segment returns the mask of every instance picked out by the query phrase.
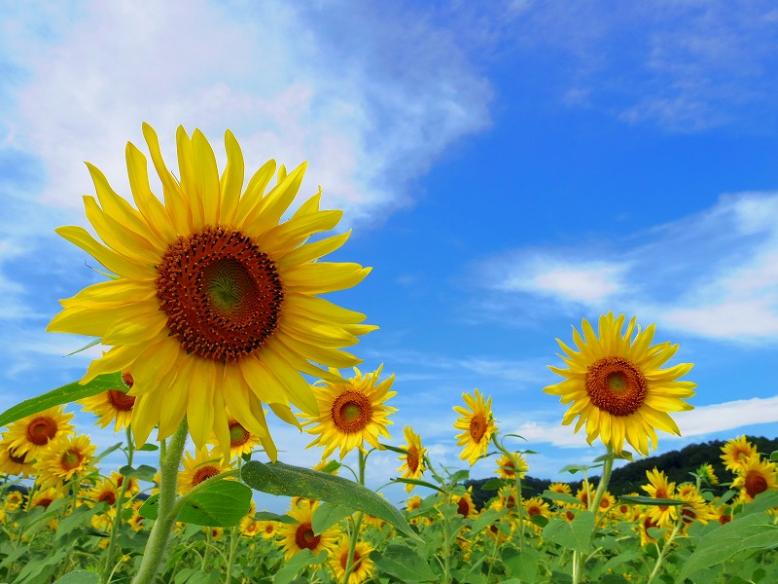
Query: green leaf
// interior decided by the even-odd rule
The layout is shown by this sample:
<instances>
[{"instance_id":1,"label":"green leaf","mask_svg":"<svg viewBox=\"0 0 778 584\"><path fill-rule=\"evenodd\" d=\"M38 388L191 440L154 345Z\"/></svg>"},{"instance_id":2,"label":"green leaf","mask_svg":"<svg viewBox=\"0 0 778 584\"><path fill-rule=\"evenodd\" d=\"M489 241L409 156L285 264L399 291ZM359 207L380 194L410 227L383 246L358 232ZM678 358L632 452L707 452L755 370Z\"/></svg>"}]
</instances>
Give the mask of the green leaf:
<instances>
[{"instance_id":1,"label":"green leaf","mask_svg":"<svg viewBox=\"0 0 778 584\"><path fill-rule=\"evenodd\" d=\"M565 503L577 505L581 504L580 500L572 495L565 493L560 493L548 490L546 490L540 495L544 498L554 501L560 501Z\"/></svg>"},{"instance_id":2,"label":"green leaf","mask_svg":"<svg viewBox=\"0 0 778 584\"><path fill-rule=\"evenodd\" d=\"M587 511L581 511L576 514L575 518L571 523L559 518L552 519L543 529L543 538L557 544L567 549L571 549L584 553L589 552L591 537L594 526L594 514Z\"/></svg>"},{"instance_id":3,"label":"green leaf","mask_svg":"<svg viewBox=\"0 0 778 584\"><path fill-rule=\"evenodd\" d=\"M622 496L618 498L618 502L623 503L642 505L667 506L683 505L683 501L675 499L663 498L657 498L646 496Z\"/></svg>"},{"instance_id":4,"label":"green leaf","mask_svg":"<svg viewBox=\"0 0 778 584\"><path fill-rule=\"evenodd\" d=\"M526 438L518 434L512 433L507 433L509 434L505 434L502 436L506 438L509 437L513 437L521 439L526 441Z\"/></svg>"},{"instance_id":5,"label":"green leaf","mask_svg":"<svg viewBox=\"0 0 778 584\"><path fill-rule=\"evenodd\" d=\"M774 462L778 462L778 450L776 450L772 452L769 457L769 460Z\"/></svg>"},{"instance_id":6,"label":"green leaf","mask_svg":"<svg viewBox=\"0 0 778 584\"><path fill-rule=\"evenodd\" d=\"M55 581L54 584L100 584L100 577L94 572L83 570L76 570L65 574Z\"/></svg>"},{"instance_id":7,"label":"green leaf","mask_svg":"<svg viewBox=\"0 0 778 584\"><path fill-rule=\"evenodd\" d=\"M185 497L177 518L178 521L204 526L215 527L229 527L237 525L249 510L251 495L251 490L239 482L230 480L210 479ZM158 496L154 495L148 499L140 509L140 515L150 519L156 519L159 505Z\"/></svg>"},{"instance_id":8,"label":"green leaf","mask_svg":"<svg viewBox=\"0 0 778 584\"><path fill-rule=\"evenodd\" d=\"M264 511L259 512L255 513L255 519L261 521L273 521L288 524L294 524L298 522L293 518L288 515L278 515L270 512Z\"/></svg>"},{"instance_id":9,"label":"green leaf","mask_svg":"<svg viewBox=\"0 0 778 584\"><path fill-rule=\"evenodd\" d=\"M155 444L151 443L147 443L137 449L139 450L137 451L144 451L146 452L151 451L157 451L159 448L159 446Z\"/></svg>"},{"instance_id":10,"label":"green leaf","mask_svg":"<svg viewBox=\"0 0 778 584\"><path fill-rule=\"evenodd\" d=\"M445 491L439 487L429 482L416 479L404 478L392 478L391 481L394 482L414 485L417 486L421 486L435 490L442 493Z\"/></svg>"},{"instance_id":11,"label":"green leaf","mask_svg":"<svg viewBox=\"0 0 778 584\"><path fill-rule=\"evenodd\" d=\"M99 376L88 383L83 385L76 381L60 387L42 395L24 401L12 407L0 414L0 427L8 425L18 420L55 406L70 403L111 389L124 391L126 387L123 382L120 373L113 373Z\"/></svg>"},{"instance_id":12,"label":"green leaf","mask_svg":"<svg viewBox=\"0 0 778 584\"><path fill-rule=\"evenodd\" d=\"M583 472L588 470L594 467L587 465L567 465L561 469L560 468L560 472L568 472L572 474L575 474L579 472Z\"/></svg>"},{"instance_id":13,"label":"green leaf","mask_svg":"<svg viewBox=\"0 0 778 584\"><path fill-rule=\"evenodd\" d=\"M450 482L455 483L460 483L468 480L470 475L469 470L465 469L457 471L450 476Z\"/></svg>"},{"instance_id":14,"label":"green leaf","mask_svg":"<svg viewBox=\"0 0 778 584\"><path fill-rule=\"evenodd\" d=\"M119 442L107 448L99 454L96 458L97 462L101 460L107 456L121 447L123 443Z\"/></svg>"},{"instance_id":15,"label":"green leaf","mask_svg":"<svg viewBox=\"0 0 778 584\"><path fill-rule=\"evenodd\" d=\"M498 478L491 478L481 485L481 490L488 491L497 491L504 485L504 481Z\"/></svg>"},{"instance_id":16,"label":"green leaf","mask_svg":"<svg viewBox=\"0 0 778 584\"><path fill-rule=\"evenodd\" d=\"M324 473L331 474L340 469L341 463L336 460L330 460L326 465L319 470Z\"/></svg>"},{"instance_id":17,"label":"green leaf","mask_svg":"<svg viewBox=\"0 0 778 584\"><path fill-rule=\"evenodd\" d=\"M299 496L328 502L348 507L353 510L360 510L391 523L399 530L414 539L418 537L400 512L383 498L362 486L340 477L278 462L267 464L252 460L244 465L241 472L243 480L254 489L271 494L285 496Z\"/></svg>"},{"instance_id":18,"label":"green leaf","mask_svg":"<svg viewBox=\"0 0 778 584\"><path fill-rule=\"evenodd\" d=\"M485 510L476 517L472 522L470 526L471 533L480 533L485 528L493 524L497 519L503 515L504 513L493 510Z\"/></svg>"},{"instance_id":19,"label":"green leaf","mask_svg":"<svg viewBox=\"0 0 778 584\"><path fill-rule=\"evenodd\" d=\"M390 544L380 553L370 554L379 570L395 577L401 582L413 583L418 582L439 582L440 578L431 569L427 561L412 549L404 545Z\"/></svg>"},{"instance_id":20,"label":"green leaf","mask_svg":"<svg viewBox=\"0 0 778 584\"><path fill-rule=\"evenodd\" d=\"M501 552L503 562L508 569L510 574L517 577L520 582L533 583L538 581L538 565L540 557L537 551L526 545L522 552L511 546L505 546Z\"/></svg>"},{"instance_id":21,"label":"green leaf","mask_svg":"<svg viewBox=\"0 0 778 584\"><path fill-rule=\"evenodd\" d=\"M379 448L383 449L398 453L398 454L407 455L408 451L405 449L381 443Z\"/></svg>"},{"instance_id":22,"label":"green leaf","mask_svg":"<svg viewBox=\"0 0 778 584\"><path fill-rule=\"evenodd\" d=\"M319 534L343 519L353 514L353 512L350 507L326 502L322 502L315 510L313 514L311 526L315 534Z\"/></svg>"},{"instance_id":23,"label":"green leaf","mask_svg":"<svg viewBox=\"0 0 778 584\"><path fill-rule=\"evenodd\" d=\"M773 507L778 507L778 490L771 490L769 491L765 491L757 495L753 501L745 505L744 506L741 515L747 515L753 513L759 513Z\"/></svg>"}]
</instances>

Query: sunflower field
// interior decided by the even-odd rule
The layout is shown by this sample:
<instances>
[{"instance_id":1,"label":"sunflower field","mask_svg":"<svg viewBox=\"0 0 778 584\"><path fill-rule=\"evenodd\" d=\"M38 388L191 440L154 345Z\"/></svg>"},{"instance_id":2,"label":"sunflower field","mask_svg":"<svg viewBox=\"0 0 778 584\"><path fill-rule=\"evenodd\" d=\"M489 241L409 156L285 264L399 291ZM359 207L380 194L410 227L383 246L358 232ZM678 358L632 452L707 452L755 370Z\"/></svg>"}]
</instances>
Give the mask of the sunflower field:
<instances>
[{"instance_id":1,"label":"sunflower field","mask_svg":"<svg viewBox=\"0 0 778 584\"><path fill-rule=\"evenodd\" d=\"M20 584L175 583L511 583L776 583L778 574L778 452L760 452L744 436L726 443L719 456L735 479L721 486L711 463L701 465L684 483L671 482L660 467L647 472L640 492L615 497L607 488L614 464L657 448L659 431L680 434L672 413L689 409L697 385L686 378L692 363L668 364L680 346L655 339L655 328L610 312L573 330L571 343L558 339L561 362L551 367L559 382L543 389L568 407L560 422L584 433L593 450L591 464L562 469L582 480L578 489L559 481L537 497L521 491L533 458L520 435L504 432L495 421L493 399L477 389L462 394L454 427L462 468L443 466L424 446L424 438L407 426L401 443L389 437L395 377L381 368L365 372L359 370L358 339L376 329L363 314L321 296L358 285L371 271L360 264L322 260L347 242L351 231L328 234L340 223L341 211L320 209L321 191L298 201L305 163L290 171L271 160L247 175L241 149L231 131L224 134L227 163L220 173L212 147L200 131L176 131L177 170L167 168L155 130L144 124L143 133L162 196L152 193L147 156L129 142L125 153L132 200L116 194L100 170L88 164L96 195L84 197L85 213L95 235L78 226L61 227L57 233L95 258L105 279L62 301L47 330L91 337L102 350L81 378L0 413L0 582ZM320 449L321 463L310 469L280 460L267 416L311 435L310 447ZM395 453L399 466L390 484L402 483L408 496L400 508L366 485L376 451ZM100 453L88 434L77 433L69 403L94 416L95 425L124 434L121 441ZM496 476L483 486L492 497L479 508L467 486L470 466L486 458L493 460ZM256 508L255 492L288 498L283 515ZM110 469L104 459L122 454L125 463ZM138 463L140 454L159 457L155 466Z\"/></svg>"}]
</instances>

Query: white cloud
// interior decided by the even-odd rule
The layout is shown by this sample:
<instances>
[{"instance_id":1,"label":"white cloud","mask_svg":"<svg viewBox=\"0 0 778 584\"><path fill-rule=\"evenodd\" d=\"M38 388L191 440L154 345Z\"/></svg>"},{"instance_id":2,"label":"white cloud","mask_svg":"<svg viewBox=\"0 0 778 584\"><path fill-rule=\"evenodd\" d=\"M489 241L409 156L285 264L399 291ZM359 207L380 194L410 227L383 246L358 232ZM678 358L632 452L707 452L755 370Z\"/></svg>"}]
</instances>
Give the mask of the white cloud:
<instances>
[{"instance_id":1,"label":"white cloud","mask_svg":"<svg viewBox=\"0 0 778 584\"><path fill-rule=\"evenodd\" d=\"M754 398L701 406L691 410L672 414L681 431L681 437L660 432L660 442L708 435L763 424L778 423L778 395L767 398ZM546 443L561 447L588 447L583 430L575 434L572 426L562 426L560 422L552 423L524 422L516 424L515 432L523 436L531 443Z\"/></svg>"},{"instance_id":2,"label":"white cloud","mask_svg":"<svg viewBox=\"0 0 778 584\"><path fill-rule=\"evenodd\" d=\"M487 276L486 280L497 295L490 299L491 306L503 312L516 304L516 293L536 296L541 307L550 299L565 307L573 306L595 312L614 309L637 313L642 320L653 321L666 328L702 337L745 343L778 340L778 192L746 192L724 196L711 208L697 214L638 233L628 241L612 240L593 249L583 246L573 254L567 250L520 250L485 261L481 269Z\"/></svg>"}]
</instances>

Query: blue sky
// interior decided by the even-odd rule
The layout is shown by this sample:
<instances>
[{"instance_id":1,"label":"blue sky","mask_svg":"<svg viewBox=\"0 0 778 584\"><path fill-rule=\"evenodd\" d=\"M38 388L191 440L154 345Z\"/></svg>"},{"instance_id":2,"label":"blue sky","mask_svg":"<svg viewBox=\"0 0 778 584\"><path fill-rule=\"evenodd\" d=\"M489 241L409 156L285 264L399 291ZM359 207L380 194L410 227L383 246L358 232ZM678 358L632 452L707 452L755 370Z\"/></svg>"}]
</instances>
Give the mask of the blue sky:
<instances>
[{"instance_id":1,"label":"blue sky","mask_svg":"<svg viewBox=\"0 0 778 584\"><path fill-rule=\"evenodd\" d=\"M272 157L293 164L306 158L310 163L304 191L323 184L326 204L344 209L355 234L337 258L375 266L365 284L334 299L368 314L380 328L356 348L369 369L381 362L397 374L394 437L399 442L404 424L413 424L438 460L456 465L452 405L475 386L494 397L496 415L503 432L520 431L540 453L529 460L532 475L556 478L562 465L599 455L559 422L564 408L540 389L553 379L545 365L556 362L554 336L569 338L571 324L612 309L658 325L658 338L681 342L678 359L697 363L690 378L699 382L694 411L677 416L685 437L662 439L660 452L694 441L751 433L778 435L778 197L777 12L769 3L669 2L634 5L602 2L552 3L525 0L475 7L469 3L400 3L387 10L357 2L318 2L307 5L195 2L137 9L132 3L65 3L22 10L0 2L0 320L0 408L79 377L93 352L65 358L85 341L42 333L61 298L98 279L83 255L53 236L55 225L84 223L79 196L92 191L83 159L99 165L120 192L128 192L122 166L125 141L141 143L140 122L152 122L171 158L175 126L201 127L217 145L225 128L234 130L251 165ZM287 459L315 463L320 453L304 449L308 437L278 426L277 437ZM379 454L371 471L375 485L398 465L391 455ZM78 414L79 424L104 446L119 440L109 432L93 432L90 417ZM474 476L490 475L493 461L477 464Z\"/></svg>"}]
</instances>

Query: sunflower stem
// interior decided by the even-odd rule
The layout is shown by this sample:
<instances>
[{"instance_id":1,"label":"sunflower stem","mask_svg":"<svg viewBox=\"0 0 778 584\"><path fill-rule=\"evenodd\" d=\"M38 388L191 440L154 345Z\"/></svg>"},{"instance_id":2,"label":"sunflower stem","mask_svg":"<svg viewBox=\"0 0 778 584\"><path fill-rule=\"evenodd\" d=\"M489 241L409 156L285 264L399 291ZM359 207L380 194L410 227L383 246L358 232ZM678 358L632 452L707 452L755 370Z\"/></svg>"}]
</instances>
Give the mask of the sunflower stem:
<instances>
[{"instance_id":1,"label":"sunflower stem","mask_svg":"<svg viewBox=\"0 0 778 584\"><path fill-rule=\"evenodd\" d=\"M109 582L115 569L111 568L116 541L116 536L121 519L122 506L129 482L129 477L124 477L119 492L117 499L114 503L114 515L109 543L106 553L105 563L103 571L103 579L106 584ZM131 429L129 424L126 429L127 451L127 464L131 467L133 463L134 453L134 445L132 440Z\"/></svg>"},{"instance_id":2,"label":"sunflower stem","mask_svg":"<svg viewBox=\"0 0 778 584\"><path fill-rule=\"evenodd\" d=\"M353 557L363 517L363 513L359 512L354 521L354 527L350 537L349 548L343 580L343 584L348 584L350 575L353 570ZM358 481L360 485L364 486L365 482L365 472L367 456L361 448L358 451Z\"/></svg>"},{"instance_id":3,"label":"sunflower stem","mask_svg":"<svg viewBox=\"0 0 778 584\"><path fill-rule=\"evenodd\" d=\"M513 462L514 470L514 483L516 494L516 509L519 519L520 524L519 531L519 536L520 549L524 549L524 530L522 484L519 470L520 466L516 456L506 448L498 439L498 434L496 431L492 436L492 441L496 448L506 456Z\"/></svg>"},{"instance_id":4,"label":"sunflower stem","mask_svg":"<svg viewBox=\"0 0 778 584\"><path fill-rule=\"evenodd\" d=\"M186 441L188 430L185 418L167 446L161 450L160 463L160 486L158 514L145 547L140 567L131 584L151 584L162 562L172 528L175 522L177 512L176 501L176 492L179 467Z\"/></svg>"},{"instance_id":5,"label":"sunflower stem","mask_svg":"<svg viewBox=\"0 0 778 584\"><path fill-rule=\"evenodd\" d=\"M669 538L659 552L655 565L647 581L647 584L651 584L659 573L659 572L667 553L671 546L683 522L680 516Z\"/></svg>"}]
</instances>

